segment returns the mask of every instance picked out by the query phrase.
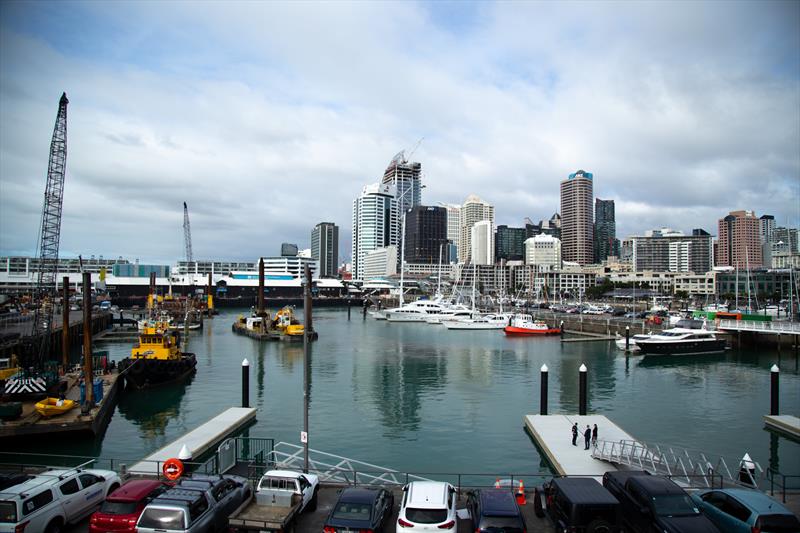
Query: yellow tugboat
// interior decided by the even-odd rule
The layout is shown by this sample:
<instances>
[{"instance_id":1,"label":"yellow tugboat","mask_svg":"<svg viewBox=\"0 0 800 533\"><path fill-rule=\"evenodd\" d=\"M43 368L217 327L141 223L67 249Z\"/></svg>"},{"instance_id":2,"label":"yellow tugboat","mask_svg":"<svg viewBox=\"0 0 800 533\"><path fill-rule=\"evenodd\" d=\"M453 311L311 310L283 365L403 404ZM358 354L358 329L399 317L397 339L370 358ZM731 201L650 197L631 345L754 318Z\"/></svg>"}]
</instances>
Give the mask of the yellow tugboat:
<instances>
[{"instance_id":1,"label":"yellow tugboat","mask_svg":"<svg viewBox=\"0 0 800 533\"><path fill-rule=\"evenodd\" d=\"M157 323L153 325L148 325L140 332L138 344L132 348L131 356L119 362L120 374L125 376L128 385L138 389L161 385L182 379L195 371L196 367L196 358L194 353L185 353L180 350L180 334L176 331L169 331L167 324Z\"/></svg>"}]
</instances>

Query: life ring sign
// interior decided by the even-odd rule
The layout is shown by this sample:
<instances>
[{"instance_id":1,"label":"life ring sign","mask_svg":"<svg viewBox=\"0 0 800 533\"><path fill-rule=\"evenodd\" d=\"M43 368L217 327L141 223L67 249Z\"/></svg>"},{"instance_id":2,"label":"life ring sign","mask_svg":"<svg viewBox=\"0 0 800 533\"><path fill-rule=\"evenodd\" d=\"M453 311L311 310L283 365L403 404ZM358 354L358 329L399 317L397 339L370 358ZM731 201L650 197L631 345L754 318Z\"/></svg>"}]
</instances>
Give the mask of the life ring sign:
<instances>
[{"instance_id":1,"label":"life ring sign","mask_svg":"<svg viewBox=\"0 0 800 533\"><path fill-rule=\"evenodd\" d=\"M162 470L163 474L168 480L173 481L179 478L182 474L184 470L184 466L182 461L177 458L171 458L163 463Z\"/></svg>"}]
</instances>

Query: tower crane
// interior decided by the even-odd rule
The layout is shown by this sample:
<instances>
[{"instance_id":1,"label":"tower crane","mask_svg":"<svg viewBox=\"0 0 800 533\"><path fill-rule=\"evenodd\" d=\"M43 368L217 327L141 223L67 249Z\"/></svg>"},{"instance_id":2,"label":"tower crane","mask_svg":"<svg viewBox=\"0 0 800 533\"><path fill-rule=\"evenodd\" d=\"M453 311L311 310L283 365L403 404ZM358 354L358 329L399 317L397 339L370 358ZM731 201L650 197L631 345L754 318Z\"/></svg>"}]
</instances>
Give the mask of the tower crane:
<instances>
[{"instance_id":1,"label":"tower crane","mask_svg":"<svg viewBox=\"0 0 800 533\"><path fill-rule=\"evenodd\" d=\"M184 209L184 220L183 224L184 234L185 248L186 260L191 263L193 261L192 244L190 224L188 211L188 207L186 202L183 203Z\"/></svg>"},{"instance_id":2,"label":"tower crane","mask_svg":"<svg viewBox=\"0 0 800 533\"><path fill-rule=\"evenodd\" d=\"M49 358L51 347L51 337L56 291L56 278L57 274L67 149L67 105L69 101L63 92L59 104L50 149L47 178L45 190L40 233L37 246L38 272L32 300L35 309L33 314L31 336L27 339L25 348L20 356L20 363L24 373L21 378L7 380L5 388L6 394L44 393L58 375L45 373L45 361Z\"/></svg>"}]
</instances>

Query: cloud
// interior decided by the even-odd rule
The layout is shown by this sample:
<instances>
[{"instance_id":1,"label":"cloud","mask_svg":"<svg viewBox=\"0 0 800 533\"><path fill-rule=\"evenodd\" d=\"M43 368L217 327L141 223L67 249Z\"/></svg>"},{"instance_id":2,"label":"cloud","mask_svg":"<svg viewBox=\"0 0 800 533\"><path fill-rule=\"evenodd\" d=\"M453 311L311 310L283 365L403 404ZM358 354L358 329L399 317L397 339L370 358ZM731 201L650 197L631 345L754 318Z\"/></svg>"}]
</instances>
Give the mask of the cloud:
<instances>
[{"instance_id":1,"label":"cloud","mask_svg":"<svg viewBox=\"0 0 800 533\"><path fill-rule=\"evenodd\" d=\"M324 219L340 224L343 257L349 255L352 200L364 184L378 180L392 155L426 137L414 156L423 163L425 203L460 202L472 192L495 204L497 223L521 226L524 217L546 218L559 209L559 182L579 167L595 173L595 196L615 199L619 237L661 226L713 229L729 210L744 208L775 215L779 223L800 224L800 6L794 2L718 4L591 3L265 3L203 3L203 9L184 3L3 4L0 46L0 253L34 253L50 135L61 90L70 96L68 157L61 250L169 261L182 257L182 201L188 201L196 257L251 260L259 254L274 255L283 240L309 246L311 228ZM61 15L70 16L70 25L58 24Z\"/></svg>"}]
</instances>

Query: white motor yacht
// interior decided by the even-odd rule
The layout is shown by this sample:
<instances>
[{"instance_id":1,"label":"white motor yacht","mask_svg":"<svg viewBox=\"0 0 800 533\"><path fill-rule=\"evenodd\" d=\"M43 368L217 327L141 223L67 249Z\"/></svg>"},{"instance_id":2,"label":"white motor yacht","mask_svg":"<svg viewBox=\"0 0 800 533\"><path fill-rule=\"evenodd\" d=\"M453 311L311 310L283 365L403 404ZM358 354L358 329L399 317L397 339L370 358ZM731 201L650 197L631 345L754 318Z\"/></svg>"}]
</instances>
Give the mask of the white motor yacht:
<instances>
[{"instance_id":1,"label":"white motor yacht","mask_svg":"<svg viewBox=\"0 0 800 533\"><path fill-rule=\"evenodd\" d=\"M444 308L440 313L428 315L425 320L428 324L442 324L444 321L459 320L472 317L474 313L471 309L463 305L459 304Z\"/></svg>"},{"instance_id":2,"label":"white motor yacht","mask_svg":"<svg viewBox=\"0 0 800 533\"><path fill-rule=\"evenodd\" d=\"M473 318L469 318L458 320L448 320L443 323L447 329L456 330L495 330L505 328L509 323L511 314L488 314Z\"/></svg>"},{"instance_id":3,"label":"white motor yacht","mask_svg":"<svg viewBox=\"0 0 800 533\"><path fill-rule=\"evenodd\" d=\"M637 345L643 355L695 355L725 352L726 340L717 338L714 332L702 329L672 328L656 334L650 335L649 338L637 341Z\"/></svg>"},{"instance_id":4,"label":"white motor yacht","mask_svg":"<svg viewBox=\"0 0 800 533\"><path fill-rule=\"evenodd\" d=\"M386 320L392 322L424 322L428 316L438 314L445 308L443 304L429 300L418 300L398 308L385 310Z\"/></svg>"}]
</instances>

